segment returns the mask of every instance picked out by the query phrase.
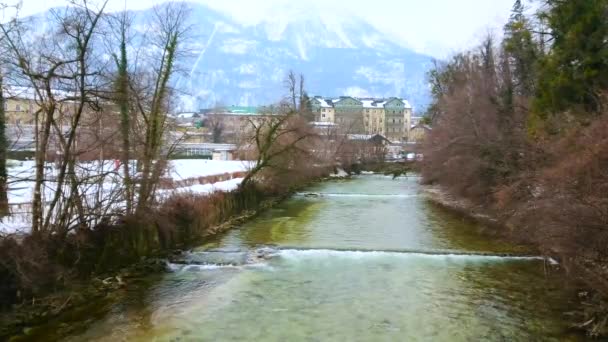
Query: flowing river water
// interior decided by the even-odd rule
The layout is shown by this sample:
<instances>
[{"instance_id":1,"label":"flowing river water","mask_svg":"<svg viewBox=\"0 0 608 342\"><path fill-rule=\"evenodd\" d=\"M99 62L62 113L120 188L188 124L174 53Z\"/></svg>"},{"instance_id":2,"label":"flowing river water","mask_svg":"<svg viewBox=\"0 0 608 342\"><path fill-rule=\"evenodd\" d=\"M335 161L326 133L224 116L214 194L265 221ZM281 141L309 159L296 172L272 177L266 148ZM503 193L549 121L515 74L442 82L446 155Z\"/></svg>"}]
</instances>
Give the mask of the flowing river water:
<instances>
[{"instance_id":1,"label":"flowing river water","mask_svg":"<svg viewBox=\"0 0 608 342\"><path fill-rule=\"evenodd\" d=\"M548 271L547 261L540 258L520 256L529 254L525 250L482 236L477 225L450 214L428 202L419 192L418 180L414 177L393 179L376 175L320 184L272 209L250 222L189 253L182 262L170 264L172 272L151 277L149 285L126 291L120 301L114 301L89 312L83 312L70 323L59 323L45 330L45 338L75 341L489 341L548 341L579 340L577 336L568 332L568 320L563 314L574 306L573 289L561 273ZM78 323L80 327L66 336L60 335L61 324L73 326Z\"/></svg>"}]
</instances>

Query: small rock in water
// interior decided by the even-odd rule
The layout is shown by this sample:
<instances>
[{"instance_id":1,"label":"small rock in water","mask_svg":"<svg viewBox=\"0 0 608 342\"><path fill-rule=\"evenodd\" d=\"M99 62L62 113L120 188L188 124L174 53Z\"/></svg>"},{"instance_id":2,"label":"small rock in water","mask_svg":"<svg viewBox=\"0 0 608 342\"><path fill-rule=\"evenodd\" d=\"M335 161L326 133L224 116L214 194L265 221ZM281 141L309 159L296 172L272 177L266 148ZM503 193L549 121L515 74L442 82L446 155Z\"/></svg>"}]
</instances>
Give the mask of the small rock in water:
<instances>
[{"instance_id":1,"label":"small rock in water","mask_svg":"<svg viewBox=\"0 0 608 342\"><path fill-rule=\"evenodd\" d=\"M276 250L268 247L261 247L263 248L256 249L256 250L249 254L248 258L247 263L258 263L269 259L275 255L276 255Z\"/></svg>"}]
</instances>

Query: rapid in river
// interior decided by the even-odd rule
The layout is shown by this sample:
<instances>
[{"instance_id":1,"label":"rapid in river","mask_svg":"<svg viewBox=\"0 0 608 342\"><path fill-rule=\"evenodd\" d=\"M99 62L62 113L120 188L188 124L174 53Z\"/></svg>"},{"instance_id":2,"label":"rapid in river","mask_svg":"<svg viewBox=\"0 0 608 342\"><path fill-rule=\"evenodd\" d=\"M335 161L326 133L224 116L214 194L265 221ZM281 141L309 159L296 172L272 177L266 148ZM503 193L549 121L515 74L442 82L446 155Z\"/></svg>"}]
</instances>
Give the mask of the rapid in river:
<instances>
[{"instance_id":1,"label":"rapid in river","mask_svg":"<svg viewBox=\"0 0 608 342\"><path fill-rule=\"evenodd\" d=\"M366 175L347 180L320 183L206 245L191 251L182 258L169 264L171 272L151 277L147 286L125 291L122 298L81 314L70 323L59 323L45 330L46 337L76 341L480 341L548 341L579 340L569 332L566 313L574 304L573 289L561 273L549 270L552 260L535 257L533 253L479 234L481 227L436 207L422 196L416 177L391 178L378 175ZM60 336L61 324L80 324L80 328L66 336Z\"/></svg>"}]
</instances>

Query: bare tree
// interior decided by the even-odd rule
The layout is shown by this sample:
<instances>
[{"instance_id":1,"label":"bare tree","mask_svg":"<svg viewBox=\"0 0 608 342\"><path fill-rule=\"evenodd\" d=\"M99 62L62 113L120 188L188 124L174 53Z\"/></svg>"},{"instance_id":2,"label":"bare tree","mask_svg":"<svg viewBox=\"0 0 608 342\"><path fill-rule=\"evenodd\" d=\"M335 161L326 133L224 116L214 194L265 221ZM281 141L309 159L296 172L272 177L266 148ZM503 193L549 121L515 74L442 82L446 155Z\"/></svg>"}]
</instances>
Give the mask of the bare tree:
<instances>
[{"instance_id":1,"label":"bare tree","mask_svg":"<svg viewBox=\"0 0 608 342\"><path fill-rule=\"evenodd\" d=\"M94 10L86 0L73 1L70 6L53 12L53 23L44 38L36 37L41 43L33 44L29 41L32 28L18 19L0 23L1 39L6 68L11 72L11 82L26 87L28 95L35 103L33 136L35 140L35 169L32 181L34 190L31 207L32 231L47 233L58 232L64 234L74 228L85 229L116 216L141 212L148 208L154 200L156 185L165 169L166 159L179 137L169 134L166 118L171 101L170 80L180 53L179 45L187 29L184 23L187 11L184 4L169 4L155 9L155 22L140 44L153 45L156 49L142 49L135 59L130 59L128 53L135 49L128 37L129 17L125 14L113 18L104 14L105 3ZM109 50L114 59L107 60L107 51L98 48L104 43L114 45L109 28L113 28L118 44ZM141 172L136 180L130 163L132 159L138 160ZM120 159L122 168L114 167L108 158ZM49 166L54 160L55 168Z\"/></svg>"},{"instance_id":2,"label":"bare tree","mask_svg":"<svg viewBox=\"0 0 608 342\"><path fill-rule=\"evenodd\" d=\"M212 143L223 143L223 135L226 127L225 126L224 119L221 115L215 114L209 114L205 120L205 126L210 130L212 137Z\"/></svg>"},{"instance_id":3,"label":"bare tree","mask_svg":"<svg viewBox=\"0 0 608 342\"><path fill-rule=\"evenodd\" d=\"M287 175L292 178L296 178L298 173L304 172L312 166L311 139L315 134L308 124L300 117L290 112L268 113L258 118L250 118L251 136L245 147L252 149L255 155L255 163L241 184L242 187L248 187L253 181L262 182L274 178L274 182L266 182L266 184L275 183L286 185L286 182L277 182L275 178Z\"/></svg>"},{"instance_id":4,"label":"bare tree","mask_svg":"<svg viewBox=\"0 0 608 342\"><path fill-rule=\"evenodd\" d=\"M138 96L137 105L140 115L144 118L143 131L144 140L141 162L141 173L138 197L137 214L145 211L154 197L157 181L165 169L166 161L162 159L161 147L163 143L163 137L166 130L167 120L169 88L169 81L175 70L176 59L179 55L179 46L187 33L186 20L188 11L185 4L170 3L161 7L155 7L156 28L158 32L152 41L161 55L149 76L151 91L146 92L147 86L139 90L148 96Z\"/></svg>"},{"instance_id":5,"label":"bare tree","mask_svg":"<svg viewBox=\"0 0 608 342\"><path fill-rule=\"evenodd\" d=\"M284 81L286 89L288 90L288 96L292 110L295 111L297 110L297 87L298 83L297 81L297 77L294 71L290 70L287 75L285 81Z\"/></svg>"},{"instance_id":6,"label":"bare tree","mask_svg":"<svg viewBox=\"0 0 608 342\"><path fill-rule=\"evenodd\" d=\"M33 47L24 40L22 23L16 21L0 24L6 48L13 67L19 72L22 82L27 84L33 90L39 109L36 116L36 140L36 165L32 212L33 231L48 231L53 221L52 217L66 217L75 208L81 226L85 225L85 219L75 171L76 155L76 139L81 121L86 110L97 107L96 93L98 89L99 69L92 67L95 58L91 49L105 6L105 2L97 11L89 8L87 2L83 1L60 11L56 11L55 15L58 31L41 46ZM45 181L45 165L51 137L55 130L59 133L62 154L56 178L55 192L47 208L43 200ZM63 127L64 123L69 123L65 137ZM66 205L59 205L62 197L66 197ZM69 192L64 192L64 185L69 184Z\"/></svg>"}]
</instances>

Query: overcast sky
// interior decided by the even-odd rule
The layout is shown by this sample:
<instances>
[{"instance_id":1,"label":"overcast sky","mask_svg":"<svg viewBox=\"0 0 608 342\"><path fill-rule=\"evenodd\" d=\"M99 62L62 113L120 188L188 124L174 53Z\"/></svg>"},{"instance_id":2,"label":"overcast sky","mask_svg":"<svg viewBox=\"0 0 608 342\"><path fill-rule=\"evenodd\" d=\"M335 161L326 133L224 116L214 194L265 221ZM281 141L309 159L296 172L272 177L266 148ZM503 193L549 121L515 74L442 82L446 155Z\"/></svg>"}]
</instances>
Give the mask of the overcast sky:
<instances>
[{"instance_id":1,"label":"overcast sky","mask_svg":"<svg viewBox=\"0 0 608 342\"><path fill-rule=\"evenodd\" d=\"M347 8L355 14L368 19L369 22L381 30L390 34L420 52L425 52L442 57L470 46L489 30L499 31L508 17L514 0L346 0L299 0L297 6L308 6L341 13L340 8ZM192 0L222 11L245 23L254 24L262 20L267 20L273 15L292 6L293 0ZM28 15L43 11L51 7L65 5L66 0L22 0L22 14ZM142 9L164 1L160 0L109 0L109 9L119 10L125 7L132 9Z\"/></svg>"}]
</instances>

